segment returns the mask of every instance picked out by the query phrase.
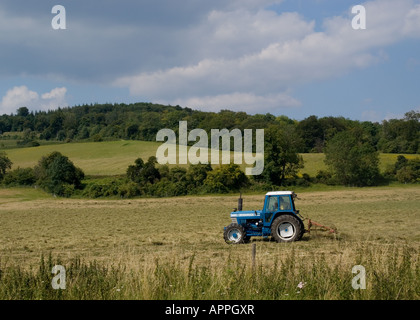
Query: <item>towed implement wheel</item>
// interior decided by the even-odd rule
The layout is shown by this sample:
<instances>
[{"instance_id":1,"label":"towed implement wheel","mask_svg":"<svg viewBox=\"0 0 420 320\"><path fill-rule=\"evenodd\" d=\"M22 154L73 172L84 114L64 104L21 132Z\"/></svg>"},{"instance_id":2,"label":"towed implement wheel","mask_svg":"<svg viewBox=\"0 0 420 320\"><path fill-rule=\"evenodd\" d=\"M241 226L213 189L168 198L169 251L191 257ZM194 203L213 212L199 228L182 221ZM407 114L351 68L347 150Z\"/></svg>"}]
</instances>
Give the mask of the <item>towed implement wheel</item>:
<instances>
[{"instance_id":1,"label":"towed implement wheel","mask_svg":"<svg viewBox=\"0 0 420 320\"><path fill-rule=\"evenodd\" d=\"M224 232L224 238L226 242L227 243L232 244L236 244L245 243L249 241L249 237L246 236L244 228L240 225L235 223L233 223L226 227L226 228Z\"/></svg>"}]
</instances>

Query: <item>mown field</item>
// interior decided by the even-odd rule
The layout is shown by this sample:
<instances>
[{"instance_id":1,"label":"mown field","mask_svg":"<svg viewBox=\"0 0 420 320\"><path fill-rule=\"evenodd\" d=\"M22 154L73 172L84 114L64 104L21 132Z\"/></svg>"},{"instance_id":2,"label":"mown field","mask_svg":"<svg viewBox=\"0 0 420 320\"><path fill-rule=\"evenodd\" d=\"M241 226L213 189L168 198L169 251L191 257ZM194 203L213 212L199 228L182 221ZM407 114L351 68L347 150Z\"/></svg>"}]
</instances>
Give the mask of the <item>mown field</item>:
<instances>
[{"instance_id":1,"label":"mown field","mask_svg":"<svg viewBox=\"0 0 420 320\"><path fill-rule=\"evenodd\" d=\"M79 167L83 169L86 175L98 176L109 175L117 175L124 174L128 166L134 163L135 160L140 157L146 160L151 156L155 156L157 148L162 144L158 142L133 141L119 141L90 142L80 143L71 143L51 145L43 145L38 147L9 149L4 149L7 155L13 163L13 168L21 167L22 168L35 166L42 157L54 151L58 151L69 158ZM302 154L306 166L302 169L301 173L307 173L312 177L316 176L318 171L327 169L324 163L324 154ZM399 154L380 154L380 170L384 171L388 165L393 165ZM403 155L408 159L413 159L419 155ZM241 167L245 168L245 164Z\"/></svg>"},{"instance_id":2,"label":"mown field","mask_svg":"<svg viewBox=\"0 0 420 320\"><path fill-rule=\"evenodd\" d=\"M0 299L420 299L420 188L416 186L370 188L346 188L334 191L302 192L296 203L303 216L337 228L339 235L330 235L320 231L305 234L301 242L281 244L258 238L245 245L227 245L223 240L223 227L230 223L229 213L237 204L237 196L202 196L156 199L102 200L69 199L53 198L38 189L0 189ZM65 265L67 272L67 286L65 290L52 290L51 285L51 267L56 264ZM356 290L351 287L354 265L363 265L366 270L366 290ZM244 210L262 209L264 195L244 195ZM256 244L256 262L252 265L251 254L252 244Z\"/></svg>"}]
</instances>

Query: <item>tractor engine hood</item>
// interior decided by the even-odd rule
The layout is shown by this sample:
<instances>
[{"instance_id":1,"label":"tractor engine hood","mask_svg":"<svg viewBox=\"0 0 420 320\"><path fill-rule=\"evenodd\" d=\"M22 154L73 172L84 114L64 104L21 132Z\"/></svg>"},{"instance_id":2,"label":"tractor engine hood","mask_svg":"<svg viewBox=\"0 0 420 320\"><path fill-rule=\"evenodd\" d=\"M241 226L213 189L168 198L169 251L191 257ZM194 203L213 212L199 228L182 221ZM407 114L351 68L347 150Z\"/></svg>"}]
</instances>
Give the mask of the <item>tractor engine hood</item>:
<instances>
[{"instance_id":1,"label":"tractor engine hood","mask_svg":"<svg viewBox=\"0 0 420 320\"><path fill-rule=\"evenodd\" d=\"M260 218L262 211L263 210L254 210L250 211L235 211L231 212L231 218L247 218L245 217L252 218Z\"/></svg>"}]
</instances>

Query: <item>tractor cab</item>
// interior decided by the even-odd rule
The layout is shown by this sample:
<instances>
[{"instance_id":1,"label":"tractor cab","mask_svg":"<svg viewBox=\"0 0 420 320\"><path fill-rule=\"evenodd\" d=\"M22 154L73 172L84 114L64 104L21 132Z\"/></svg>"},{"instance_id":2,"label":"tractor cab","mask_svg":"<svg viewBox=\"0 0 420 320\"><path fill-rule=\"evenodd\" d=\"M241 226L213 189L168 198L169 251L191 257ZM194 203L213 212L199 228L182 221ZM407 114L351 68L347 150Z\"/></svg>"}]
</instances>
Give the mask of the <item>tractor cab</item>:
<instances>
[{"instance_id":1,"label":"tractor cab","mask_svg":"<svg viewBox=\"0 0 420 320\"><path fill-rule=\"evenodd\" d=\"M271 225L274 216L278 213L287 213L298 214L298 212L295 208L294 199L298 196L292 191L275 191L273 192L268 192L265 197L264 207L262 211L263 220L265 225Z\"/></svg>"}]
</instances>

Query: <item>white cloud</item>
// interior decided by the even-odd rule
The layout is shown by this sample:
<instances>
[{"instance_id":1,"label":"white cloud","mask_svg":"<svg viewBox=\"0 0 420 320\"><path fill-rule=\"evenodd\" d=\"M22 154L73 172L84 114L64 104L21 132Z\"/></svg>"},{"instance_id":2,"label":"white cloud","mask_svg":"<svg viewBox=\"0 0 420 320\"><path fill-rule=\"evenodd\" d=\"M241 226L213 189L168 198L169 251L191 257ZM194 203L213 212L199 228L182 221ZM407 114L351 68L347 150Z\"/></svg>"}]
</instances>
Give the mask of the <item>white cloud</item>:
<instances>
[{"instance_id":1,"label":"white cloud","mask_svg":"<svg viewBox=\"0 0 420 320\"><path fill-rule=\"evenodd\" d=\"M62 101L64 98L67 91L68 90L64 87L60 88L56 88L47 93L42 94L41 97L43 99L47 100L51 100Z\"/></svg>"},{"instance_id":2,"label":"white cloud","mask_svg":"<svg viewBox=\"0 0 420 320\"><path fill-rule=\"evenodd\" d=\"M191 108L217 112L221 109L228 109L234 111L243 111L248 113L265 112L275 113L283 108L300 107L302 103L291 96L287 92L273 95L259 96L249 93L245 93L235 92L235 93L219 95L198 97L192 97L184 99L178 99L170 102L178 105L182 105ZM158 101L163 104L168 104L168 101Z\"/></svg>"},{"instance_id":3,"label":"white cloud","mask_svg":"<svg viewBox=\"0 0 420 320\"><path fill-rule=\"evenodd\" d=\"M138 96L154 101L192 105L213 109L217 106L244 106L249 111L260 111L262 106L266 110L301 105L296 99L285 93L289 89L309 82L338 77L345 73L386 61L387 56L383 48L403 39L409 34L412 35L420 22L420 6L414 6L411 0L396 1L386 0L377 0L365 3L368 16L367 30L353 30L351 26L352 15L350 9L348 16L332 17L324 21L322 32L316 32L314 23L295 13L277 14L266 9L250 10L239 8L229 11L212 11L193 34L198 36L193 40L204 58L195 63L186 64L150 72L141 72L135 75L124 76L117 79L113 85L129 88L131 95Z\"/></svg>"},{"instance_id":4,"label":"white cloud","mask_svg":"<svg viewBox=\"0 0 420 320\"><path fill-rule=\"evenodd\" d=\"M59 107L63 107L67 106L66 99L65 99L67 91L68 90L64 87L60 87L62 88L56 88L47 93L42 94L39 103L40 108L43 110L49 110L56 109Z\"/></svg>"},{"instance_id":5,"label":"white cloud","mask_svg":"<svg viewBox=\"0 0 420 320\"><path fill-rule=\"evenodd\" d=\"M197 47L201 55L213 59L221 58L226 59L236 58L258 52L273 43L284 42L290 40L300 39L312 31L315 25L313 21L307 22L297 13L284 13L279 16L274 11L262 10L254 12L244 8L240 8L233 11L213 11L209 13L207 19L198 27L191 31L191 41L197 41L197 39L203 39Z\"/></svg>"},{"instance_id":6,"label":"white cloud","mask_svg":"<svg viewBox=\"0 0 420 320\"><path fill-rule=\"evenodd\" d=\"M418 37L420 37L420 4L417 4L415 7L410 10L406 16L405 23L403 29L403 33L409 36Z\"/></svg>"},{"instance_id":7,"label":"white cloud","mask_svg":"<svg viewBox=\"0 0 420 320\"><path fill-rule=\"evenodd\" d=\"M374 110L367 110L362 112L361 120L363 121L380 122L383 118L382 113Z\"/></svg>"},{"instance_id":8,"label":"white cloud","mask_svg":"<svg viewBox=\"0 0 420 320\"><path fill-rule=\"evenodd\" d=\"M6 95L2 99L0 106L0 114L7 114L14 113L19 107L28 106L39 100L39 95L35 92L30 90L25 86L18 86L20 87L15 87L7 91Z\"/></svg>"},{"instance_id":9,"label":"white cloud","mask_svg":"<svg viewBox=\"0 0 420 320\"><path fill-rule=\"evenodd\" d=\"M65 107L66 105L65 97L67 90L65 87L60 88L56 88L46 93L39 95L37 92L29 90L26 86L16 86L6 92L2 99L0 103L0 114L8 114L15 113L18 108L26 106L30 110L35 111L44 110L44 111L56 109L59 107Z\"/></svg>"}]
</instances>

